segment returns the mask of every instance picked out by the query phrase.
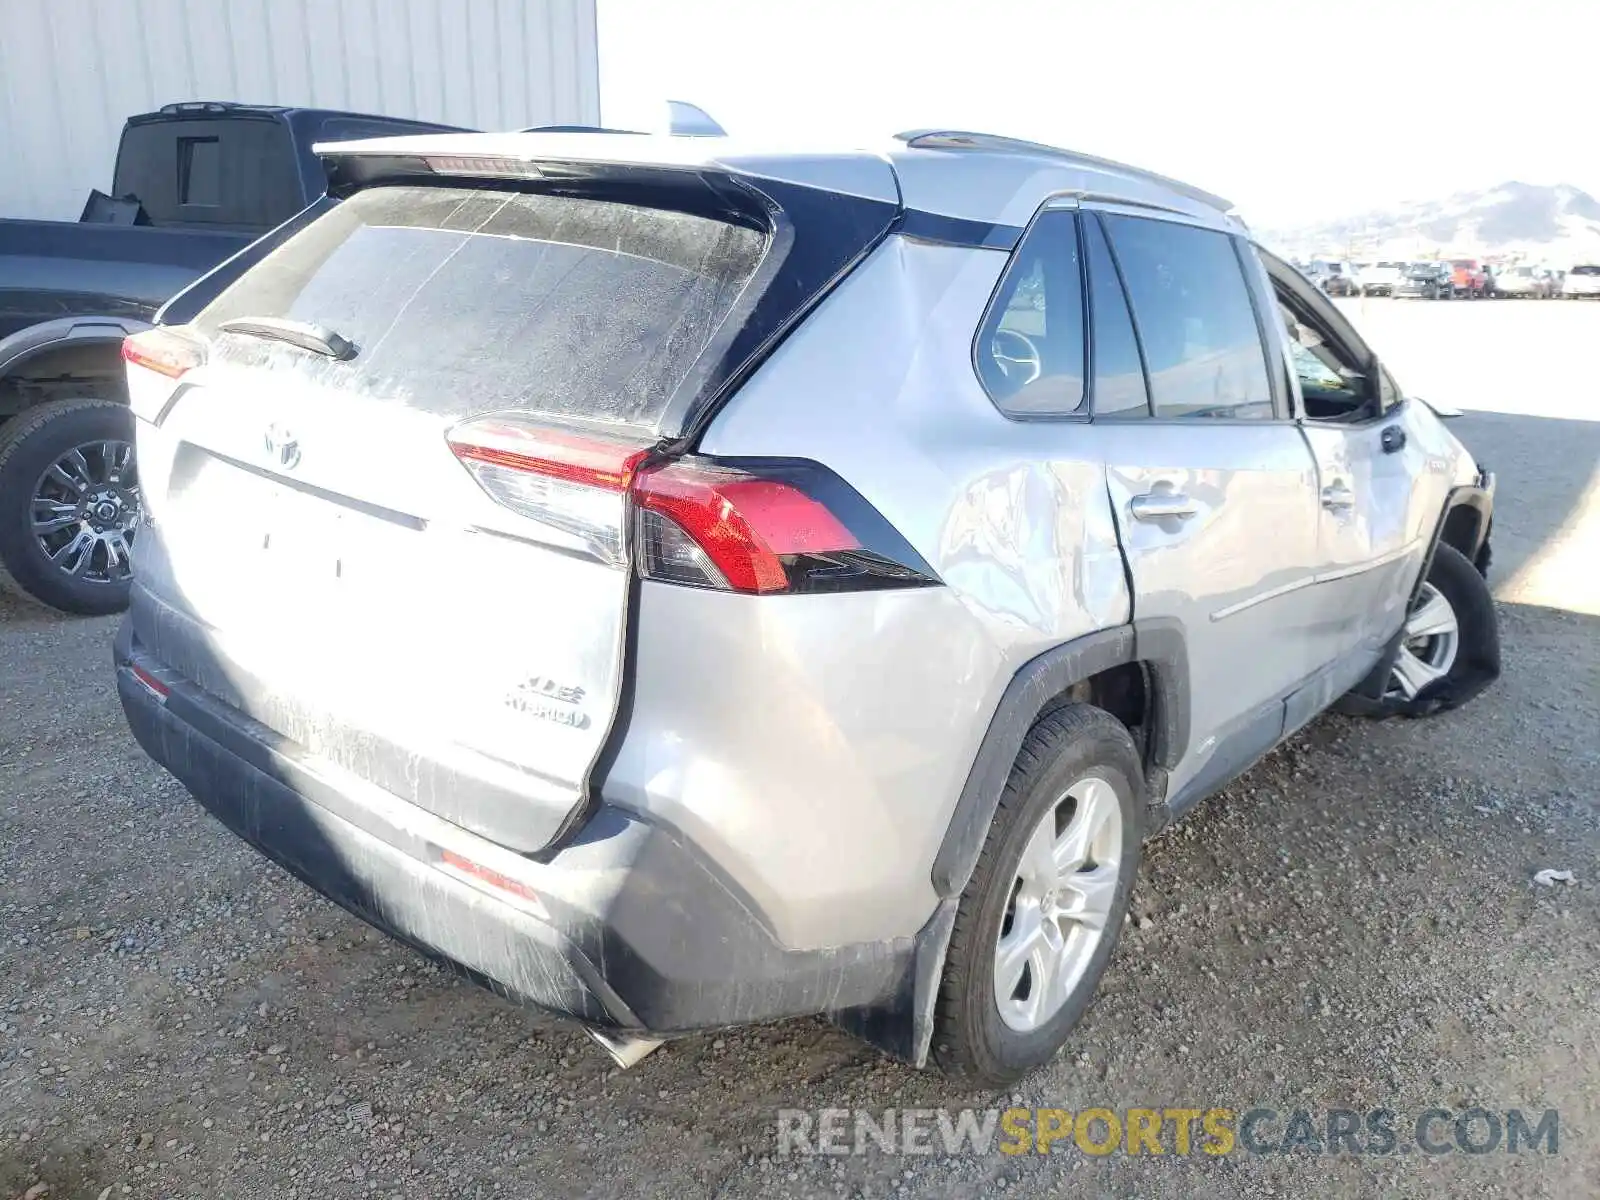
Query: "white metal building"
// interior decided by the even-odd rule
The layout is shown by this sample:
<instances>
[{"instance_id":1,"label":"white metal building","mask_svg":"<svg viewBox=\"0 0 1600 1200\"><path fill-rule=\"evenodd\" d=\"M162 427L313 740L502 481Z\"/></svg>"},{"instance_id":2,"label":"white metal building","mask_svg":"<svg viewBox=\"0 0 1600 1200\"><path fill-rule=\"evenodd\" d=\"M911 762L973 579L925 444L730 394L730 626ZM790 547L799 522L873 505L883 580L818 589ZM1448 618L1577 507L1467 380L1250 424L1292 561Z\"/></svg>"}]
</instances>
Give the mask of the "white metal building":
<instances>
[{"instance_id":1,"label":"white metal building","mask_svg":"<svg viewBox=\"0 0 1600 1200\"><path fill-rule=\"evenodd\" d=\"M595 0L0 0L0 216L76 220L91 188L109 189L118 137L125 117L176 101L219 100L343 109L415 118L482 129L504 129L556 123L598 124L599 98Z\"/></svg>"}]
</instances>

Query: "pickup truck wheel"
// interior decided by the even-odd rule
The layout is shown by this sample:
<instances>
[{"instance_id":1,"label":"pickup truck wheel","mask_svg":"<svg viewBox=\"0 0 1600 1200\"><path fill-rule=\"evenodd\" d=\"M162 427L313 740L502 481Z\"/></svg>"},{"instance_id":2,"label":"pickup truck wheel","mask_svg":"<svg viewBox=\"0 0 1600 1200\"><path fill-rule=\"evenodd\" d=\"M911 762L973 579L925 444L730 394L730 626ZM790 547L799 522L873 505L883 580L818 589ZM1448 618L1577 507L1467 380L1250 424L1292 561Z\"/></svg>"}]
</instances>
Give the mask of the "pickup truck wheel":
<instances>
[{"instance_id":1,"label":"pickup truck wheel","mask_svg":"<svg viewBox=\"0 0 1600 1200\"><path fill-rule=\"evenodd\" d=\"M1429 573L1407 618L1401 647L1390 677L1388 698L1402 702L1413 715L1428 715L1453 706L1478 690L1467 685L1476 678L1498 676L1499 654L1497 619L1489 587L1473 563L1452 545L1438 544Z\"/></svg>"},{"instance_id":2,"label":"pickup truck wheel","mask_svg":"<svg viewBox=\"0 0 1600 1200\"><path fill-rule=\"evenodd\" d=\"M133 454L133 417L125 405L102 399L70 399L43 404L14 418L0 433L0 582L49 606L72 613L102 615L126 608L130 583L129 550L141 516L139 485Z\"/></svg>"},{"instance_id":3,"label":"pickup truck wheel","mask_svg":"<svg viewBox=\"0 0 1600 1200\"><path fill-rule=\"evenodd\" d=\"M974 872L960 900L945 963L933 1037L934 1059L947 1074L990 1088L1005 1087L1054 1057L1088 1006L1112 952L1125 917L1141 854L1140 759L1126 727L1100 708L1073 703L1040 720L1023 742Z\"/></svg>"}]
</instances>

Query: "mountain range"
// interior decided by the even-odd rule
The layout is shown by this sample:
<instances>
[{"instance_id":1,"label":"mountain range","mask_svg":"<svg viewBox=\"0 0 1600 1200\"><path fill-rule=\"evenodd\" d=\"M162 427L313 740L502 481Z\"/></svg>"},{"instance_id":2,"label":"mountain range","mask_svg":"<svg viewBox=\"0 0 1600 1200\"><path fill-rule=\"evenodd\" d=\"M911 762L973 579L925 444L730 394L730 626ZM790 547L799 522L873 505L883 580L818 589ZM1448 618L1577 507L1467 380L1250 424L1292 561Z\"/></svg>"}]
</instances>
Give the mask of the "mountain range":
<instances>
[{"instance_id":1,"label":"mountain range","mask_svg":"<svg viewBox=\"0 0 1600 1200\"><path fill-rule=\"evenodd\" d=\"M1296 258L1327 257L1355 259L1409 259L1459 255L1525 259L1556 264L1600 257L1600 200L1571 185L1539 186L1512 181L1486 190L1460 192L1440 200L1404 203L1391 208L1298 227L1261 231L1262 242Z\"/></svg>"}]
</instances>

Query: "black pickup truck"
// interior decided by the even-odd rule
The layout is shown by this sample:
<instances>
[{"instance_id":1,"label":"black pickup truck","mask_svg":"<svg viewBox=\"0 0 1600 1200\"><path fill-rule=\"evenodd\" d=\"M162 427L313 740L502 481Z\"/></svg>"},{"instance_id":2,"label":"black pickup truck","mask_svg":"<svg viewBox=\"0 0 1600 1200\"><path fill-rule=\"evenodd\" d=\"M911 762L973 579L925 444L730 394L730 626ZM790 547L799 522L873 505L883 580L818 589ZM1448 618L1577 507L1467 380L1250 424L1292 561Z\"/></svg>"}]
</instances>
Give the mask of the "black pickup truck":
<instances>
[{"instance_id":1,"label":"black pickup truck","mask_svg":"<svg viewBox=\"0 0 1600 1200\"><path fill-rule=\"evenodd\" d=\"M166 300L320 199L327 181L312 144L449 128L415 121L342 112L196 101L129 118L121 136L111 194L93 193L78 223L0 219L0 586L11 585L51 606L79 613L108 613L126 606L129 550L140 518L139 486L119 347L125 335L144 329Z\"/></svg>"}]
</instances>

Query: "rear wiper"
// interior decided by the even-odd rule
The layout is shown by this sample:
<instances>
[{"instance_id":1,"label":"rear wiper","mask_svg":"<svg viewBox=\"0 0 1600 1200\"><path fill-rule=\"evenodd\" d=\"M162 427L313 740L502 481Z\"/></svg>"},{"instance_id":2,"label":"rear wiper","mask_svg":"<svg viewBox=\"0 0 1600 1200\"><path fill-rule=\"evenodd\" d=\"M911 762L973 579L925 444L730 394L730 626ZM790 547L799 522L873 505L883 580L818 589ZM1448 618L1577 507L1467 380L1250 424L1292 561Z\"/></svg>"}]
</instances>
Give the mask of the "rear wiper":
<instances>
[{"instance_id":1,"label":"rear wiper","mask_svg":"<svg viewBox=\"0 0 1600 1200\"><path fill-rule=\"evenodd\" d=\"M224 331L285 342L306 350L340 360L354 359L359 347L335 331L315 324L271 317L241 317L222 322L218 327Z\"/></svg>"}]
</instances>

